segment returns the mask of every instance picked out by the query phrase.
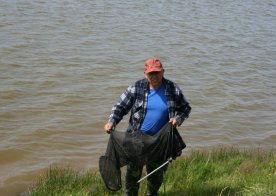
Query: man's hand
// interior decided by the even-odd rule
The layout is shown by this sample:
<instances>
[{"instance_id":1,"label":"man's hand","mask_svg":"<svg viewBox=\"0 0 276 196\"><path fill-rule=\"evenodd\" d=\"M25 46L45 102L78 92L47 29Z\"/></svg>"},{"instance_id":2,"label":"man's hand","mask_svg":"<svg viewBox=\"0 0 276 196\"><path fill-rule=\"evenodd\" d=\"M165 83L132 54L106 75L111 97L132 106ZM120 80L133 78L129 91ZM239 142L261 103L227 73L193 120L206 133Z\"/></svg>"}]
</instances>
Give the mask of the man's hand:
<instances>
[{"instance_id":1,"label":"man's hand","mask_svg":"<svg viewBox=\"0 0 276 196\"><path fill-rule=\"evenodd\" d=\"M114 127L112 122L109 122L105 124L104 129L106 132L107 133L109 134L110 132L113 128Z\"/></svg>"},{"instance_id":2,"label":"man's hand","mask_svg":"<svg viewBox=\"0 0 276 196\"><path fill-rule=\"evenodd\" d=\"M171 122L173 126L177 126L177 122L176 118L171 118L169 121L170 124Z\"/></svg>"}]
</instances>

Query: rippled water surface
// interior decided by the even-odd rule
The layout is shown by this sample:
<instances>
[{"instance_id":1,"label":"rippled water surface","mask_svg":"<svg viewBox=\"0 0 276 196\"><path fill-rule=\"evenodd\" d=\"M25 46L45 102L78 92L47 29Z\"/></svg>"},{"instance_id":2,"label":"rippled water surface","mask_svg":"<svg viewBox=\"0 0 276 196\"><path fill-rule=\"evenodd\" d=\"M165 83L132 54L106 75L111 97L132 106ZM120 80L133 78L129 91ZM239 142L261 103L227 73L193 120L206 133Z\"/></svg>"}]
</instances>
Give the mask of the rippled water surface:
<instances>
[{"instance_id":1,"label":"rippled water surface","mask_svg":"<svg viewBox=\"0 0 276 196\"><path fill-rule=\"evenodd\" d=\"M0 158L0 195L17 195L27 189L45 169L54 164L76 167L83 170L97 168L99 155L104 153L108 137L102 130L111 109L124 89L130 84L143 77L143 65L146 58L153 56L160 58L165 68L165 77L174 81L180 86L193 108L190 118L178 129L188 145L187 149L210 148L218 145L237 146L244 148L260 147L269 149L275 147L276 137L276 12L276 4L275 0L227 1L200 0L192 1L179 1L161 0L152 2L146 1L73 1L55 0L51 1L35 0L0 0ZM123 131L127 124L127 116L117 128Z\"/></svg>"}]
</instances>

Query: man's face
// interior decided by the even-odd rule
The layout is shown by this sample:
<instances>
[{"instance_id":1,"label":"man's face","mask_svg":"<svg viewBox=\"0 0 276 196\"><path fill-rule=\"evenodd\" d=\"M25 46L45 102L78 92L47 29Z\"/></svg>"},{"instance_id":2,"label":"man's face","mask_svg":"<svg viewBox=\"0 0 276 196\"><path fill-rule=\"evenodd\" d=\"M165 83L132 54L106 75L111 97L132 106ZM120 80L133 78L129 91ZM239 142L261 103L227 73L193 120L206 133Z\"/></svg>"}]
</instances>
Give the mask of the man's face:
<instances>
[{"instance_id":1,"label":"man's face","mask_svg":"<svg viewBox=\"0 0 276 196\"><path fill-rule=\"evenodd\" d=\"M156 71L150 72L146 74L145 75L145 76L152 87L157 87L161 85L162 84L162 80L164 72L164 70L160 71Z\"/></svg>"}]
</instances>

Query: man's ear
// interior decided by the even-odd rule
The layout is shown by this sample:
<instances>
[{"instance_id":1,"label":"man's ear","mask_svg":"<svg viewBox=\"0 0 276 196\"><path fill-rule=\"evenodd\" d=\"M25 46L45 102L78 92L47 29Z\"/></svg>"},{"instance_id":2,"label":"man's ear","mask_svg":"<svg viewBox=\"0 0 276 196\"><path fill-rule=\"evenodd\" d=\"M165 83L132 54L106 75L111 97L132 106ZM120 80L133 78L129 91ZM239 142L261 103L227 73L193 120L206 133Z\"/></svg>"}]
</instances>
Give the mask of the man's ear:
<instances>
[{"instance_id":1,"label":"man's ear","mask_svg":"<svg viewBox=\"0 0 276 196\"><path fill-rule=\"evenodd\" d=\"M144 76L147 80L147 76L145 72L144 71Z\"/></svg>"}]
</instances>

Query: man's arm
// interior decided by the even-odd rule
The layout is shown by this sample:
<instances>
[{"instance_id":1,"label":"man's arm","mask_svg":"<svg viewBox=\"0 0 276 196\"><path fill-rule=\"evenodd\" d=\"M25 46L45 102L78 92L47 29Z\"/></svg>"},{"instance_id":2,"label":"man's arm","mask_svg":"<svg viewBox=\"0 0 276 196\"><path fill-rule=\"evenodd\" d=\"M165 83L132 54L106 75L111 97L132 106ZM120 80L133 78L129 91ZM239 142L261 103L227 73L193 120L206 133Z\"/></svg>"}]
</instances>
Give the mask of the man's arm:
<instances>
[{"instance_id":1,"label":"man's arm","mask_svg":"<svg viewBox=\"0 0 276 196\"><path fill-rule=\"evenodd\" d=\"M131 109L134 102L134 93L135 91L134 86L129 86L125 91L120 97L119 101L113 106L112 111L110 115L107 123L105 124L104 129L107 133L108 132L113 128L122 120L123 116L127 114L130 110Z\"/></svg>"},{"instance_id":2,"label":"man's arm","mask_svg":"<svg viewBox=\"0 0 276 196\"><path fill-rule=\"evenodd\" d=\"M179 90L176 96L176 118L175 116L176 124L179 126L183 123L186 118L188 118L192 108L191 107L183 94L181 90Z\"/></svg>"}]
</instances>

